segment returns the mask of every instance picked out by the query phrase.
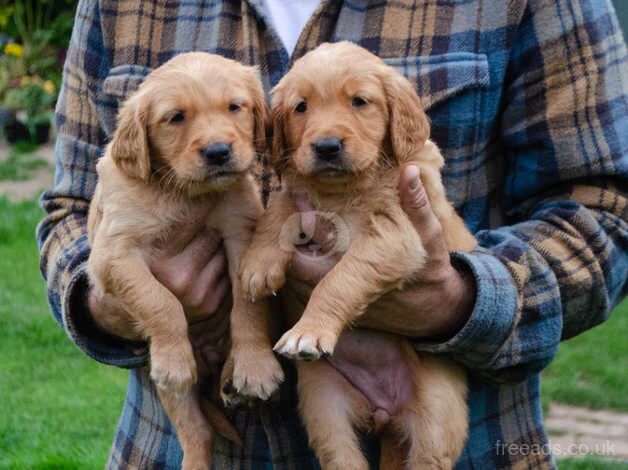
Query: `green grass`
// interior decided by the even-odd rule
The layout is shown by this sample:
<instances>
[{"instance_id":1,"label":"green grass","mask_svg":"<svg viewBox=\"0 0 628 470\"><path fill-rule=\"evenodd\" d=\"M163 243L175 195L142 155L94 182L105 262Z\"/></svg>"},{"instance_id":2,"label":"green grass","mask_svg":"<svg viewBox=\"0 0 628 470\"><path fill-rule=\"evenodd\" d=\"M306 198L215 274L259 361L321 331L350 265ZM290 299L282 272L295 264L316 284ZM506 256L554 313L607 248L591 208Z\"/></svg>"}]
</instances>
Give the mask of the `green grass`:
<instances>
[{"instance_id":1,"label":"green grass","mask_svg":"<svg viewBox=\"0 0 628 470\"><path fill-rule=\"evenodd\" d=\"M3 335L0 344L0 469L91 469L103 468L124 397L127 376L124 371L100 365L81 354L66 338L62 330L56 326L48 311L43 283L38 271L37 249L34 239L34 227L42 215L35 202L12 204L0 198L0 331Z\"/></svg>"},{"instance_id":2,"label":"green grass","mask_svg":"<svg viewBox=\"0 0 628 470\"><path fill-rule=\"evenodd\" d=\"M556 359L544 372L542 378L542 391L544 402L554 401L593 408L608 408L628 412L628 301L624 301L614 312L608 321L577 337L561 343Z\"/></svg>"},{"instance_id":3,"label":"green grass","mask_svg":"<svg viewBox=\"0 0 628 470\"><path fill-rule=\"evenodd\" d=\"M0 469L99 469L104 465L123 400L127 376L124 371L100 365L87 358L76 349L54 323L48 311L43 283L37 268L38 259L34 236L35 225L42 216L34 201L15 204L0 198L0 359ZM579 337L562 344L556 360L543 375L543 399L585 406L628 410L628 303L624 303L606 323ZM588 458L560 460L560 470L627 469L628 465L607 463Z\"/></svg>"},{"instance_id":4,"label":"green grass","mask_svg":"<svg viewBox=\"0 0 628 470\"><path fill-rule=\"evenodd\" d=\"M628 469L628 464L620 462L610 462L596 459L591 457L575 459L573 458L561 460L558 463L559 470L624 470Z\"/></svg>"},{"instance_id":5,"label":"green grass","mask_svg":"<svg viewBox=\"0 0 628 470\"><path fill-rule=\"evenodd\" d=\"M5 159L0 161L0 181L10 180L13 181L23 181L29 179L37 169L48 167L49 163L38 157L35 151L37 147L32 144L26 143L21 143L13 147L9 151L9 156Z\"/></svg>"}]
</instances>

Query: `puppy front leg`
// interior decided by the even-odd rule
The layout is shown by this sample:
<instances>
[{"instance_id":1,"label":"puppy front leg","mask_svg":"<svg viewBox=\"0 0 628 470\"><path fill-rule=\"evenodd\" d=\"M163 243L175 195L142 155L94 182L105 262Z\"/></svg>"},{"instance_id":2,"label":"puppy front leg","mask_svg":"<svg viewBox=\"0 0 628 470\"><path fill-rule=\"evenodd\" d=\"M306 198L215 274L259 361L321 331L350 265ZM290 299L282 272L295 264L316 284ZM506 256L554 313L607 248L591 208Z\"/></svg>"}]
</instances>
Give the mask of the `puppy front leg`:
<instances>
[{"instance_id":1,"label":"puppy front leg","mask_svg":"<svg viewBox=\"0 0 628 470\"><path fill-rule=\"evenodd\" d=\"M242 217L228 217L229 225L222 230L232 285L233 306L230 318L231 330L231 347L230 354L221 378L221 396L226 406L238 405L242 400L259 399L266 400L277 390L284 378L282 369L272 350L271 337L271 322L268 299L261 299L255 303L248 302L238 274L241 261L247 248L251 243L254 222L258 220L263 210L261 203L256 196L255 187L243 187L249 194L249 198L240 198L241 203L238 210Z\"/></svg>"},{"instance_id":2,"label":"puppy front leg","mask_svg":"<svg viewBox=\"0 0 628 470\"><path fill-rule=\"evenodd\" d=\"M153 276L142 257L131 253L128 257L107 262L108 272L106 276L109 291L119 300L132 317L140 333L150 341L150 367L151 377L158 386L173 392L182 394L187 392L197 379L197 368L188 334L188 326L183 307L175 296Z\"/></svg>"},{"instance_id":3,"label":"puppy front leg","mask_svg":"<svg viewBox=\"0 0 628 470\"><path fill-rule=\"evenodd\" d=\"M268 209L264 213L259 220L251 244L243 258L240 268L240 277L245 294L251 301L266 297L276 293L285 283L285 273L293 255L293 247L300 234L300 222L298 211L287 190L284 188L281 192L271 193Z\"/></svg>"},{"instance_id":4,"label":"puppy front leg","mask_svg":"<svg viewBox=\"0 0 628 470\"><path fill-rule=\"evenodd\" d=\"M271 320L268 299L261 299L254 303L248 302L237 273L240 258L246 246L244 240L226 236L225 243L232 282L233 306L230 319L231 333L231 348L228 361L229 367L224 367L221 382L221 396L226 406L234 406L251 399L267 400L278 388L284 379L283 370L272 350L270 324Z\"/></svg>"},{"instance_id":5,"label":"puppy front leg","mask_svg":"<svg viewBox=\"0 0 628 470\"><path fill-rule=\"evenodd\" d=\"M393 207L387 215L375 215L370 218L368 231L352 243L349 249L337 264L326 274L313 291L307 306L301 318L292 329L285 333L275 346L275 350L286 357L307 360L315 360L332 353L342 330L349 326L365 311L369 304L391 289L401 287L404 281L410 278L424 266L426 255L419 236L406 216L399 207Z\"/></svg>"}]
</instances>

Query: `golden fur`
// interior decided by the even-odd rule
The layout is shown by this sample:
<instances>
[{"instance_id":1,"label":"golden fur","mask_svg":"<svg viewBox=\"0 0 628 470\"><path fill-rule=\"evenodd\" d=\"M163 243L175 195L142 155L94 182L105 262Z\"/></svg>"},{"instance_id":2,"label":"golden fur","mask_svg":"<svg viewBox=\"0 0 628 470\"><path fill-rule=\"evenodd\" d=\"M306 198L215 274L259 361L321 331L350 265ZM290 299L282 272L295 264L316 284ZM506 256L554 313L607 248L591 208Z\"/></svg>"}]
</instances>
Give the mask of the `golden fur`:
<instances>
[{"instance_id":1,"label":"golden fur","mask_svg":"<svg viewBox=\"0 0 628 470\"><path fill-rule=\"evenodd\" d=\"M350 43L324 44L297 61L273 91L272 106L273 136L272 161L282 176L283 192L271 194L269 207L260 220L251 244L239 268L243 287L251 299L261 299L281 288L294 252L280 248L298 241L300 230L298 218L291 217L297 210L289 191L293 189L305 190L320 212L336 214L347 225L348 249L338 263L316 286L301 317L291 319L293 326L276 344L275 350L286 356L309 361L333 353L338 338L380 295L416 278L426 260L420 237L400 206L397 188L401 165L412 163L420 167L421 179L435 213L441 223L450 250L471 250L476 242L446 198L440 175L444 160L437 147L428 138L430 126L411 83L369 52ZM398 337L413 375L414 396L382 432L382 468L451 468L462 450L467 434L466 383L462 369L443 359L415 352L407 340ZM371 411L365 398L325 361L309 362L298 363L300 410L312 445L324 470L368 469L353 428L372 429ZM331 164L324 163L313 147L323 138L336 137L342 144L341 159Z\"/></svg>"},{"instance_id":2,"label":"golden fur","mask_svg":"<svg viewBox=\"0 0 628 470\"><path fill-rule=\"evenodd\" d=\"M266 303L249 304L244 298L236 272L242 253L249 243L256 221L263 210L258 189L250 172L257 151L264 149L265 111L264 95L256 70L217 56L204 53L188 53L177 56L151 73L137 91L121 107L118 127L98 166L99 182L90 208L88 224L91 251L89 269L93 288L116 299L127 314L129 327L150 342L150 375L156 383L161 400L176 429L184 454L183 469L211 469L212 430L201 412L196 387L197 367L189 339L186 313L178 299L154 277L149 268L149 261L181 223L195 224L219 231L223 238L233 289L233 307L231 315L232 342L228 365L223 372L222 382L232 383L241 395L267 399L283 379L283 372L271 349ZM207 403L200 403L206 410L210 421L218 431L237 441L237 432ZM224 164L211 160L205 149L216 143L231 144L230 160Z\"/></svg>"}]
</instances>

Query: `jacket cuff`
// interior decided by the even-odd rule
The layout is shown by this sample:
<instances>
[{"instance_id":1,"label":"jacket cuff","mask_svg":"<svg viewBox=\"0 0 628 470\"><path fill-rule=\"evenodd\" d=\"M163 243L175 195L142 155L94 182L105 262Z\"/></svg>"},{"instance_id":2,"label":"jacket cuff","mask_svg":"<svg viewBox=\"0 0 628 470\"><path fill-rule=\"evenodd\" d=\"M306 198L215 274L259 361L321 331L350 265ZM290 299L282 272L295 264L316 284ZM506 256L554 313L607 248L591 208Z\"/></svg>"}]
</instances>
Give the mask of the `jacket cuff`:
<instances>
[{"instance_id":1,"label":"jacket cuff","mask_svg":"<svg viewBox=\"0 0 628 470\"><path fill-rule=\"evenodd\" d=\"M135 368L144 366L148 361L148 345L143 342L135 342L120 338L105 332L95 324L87 305L87 296L89 285L86 260L76 268L67 286L63 296L62 321L65 330L73 342L86 354L97 361L106 364L126 368Z\"/></svg>"},{"instance_id":2,"label":"jacket cuff","mask_svg":"<svg viewBox=\"0 0 628 470\"><path fill-rule=\"evenodd\" d=\"M512 276L505 265L496 257L483 249L477 249L471 253L455 252L451 254L452 262L458 269L467 270L475 279L477 293L474 308L466 324L450 339L440 342L432 342L420 339L414 341L415 348L419 351L434 353L447 353L458 362L477 370L490 369L492 363L515 326L518 309L518 293Z\"/></svg>"}]
</instances>

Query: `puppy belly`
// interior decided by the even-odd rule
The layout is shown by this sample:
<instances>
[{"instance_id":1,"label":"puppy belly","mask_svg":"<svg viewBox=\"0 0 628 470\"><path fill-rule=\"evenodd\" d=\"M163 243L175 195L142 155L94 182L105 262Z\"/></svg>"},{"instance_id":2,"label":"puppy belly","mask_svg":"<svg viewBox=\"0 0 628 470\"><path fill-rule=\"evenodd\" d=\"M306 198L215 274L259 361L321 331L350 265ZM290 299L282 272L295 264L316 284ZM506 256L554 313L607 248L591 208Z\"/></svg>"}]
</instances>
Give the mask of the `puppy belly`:
<instances>
[{"instance_id":1,"label":"puppy belly","mask_svg":"<svg viewBox=\"0 0 628 470\"><path fill-rule=\"evenodd\" d=\"M416 398L415 385L413 379L414 375L410 365L404 356L404 350L399 344L401 339L392 335L366 330L355 329L345 332L341 337L336 349L336 354L328 358L329 363L350 383L365 396L372 406L372 415L376 432L380 429L402 410L407 403Z\"/></svg>"}]
</instances>

